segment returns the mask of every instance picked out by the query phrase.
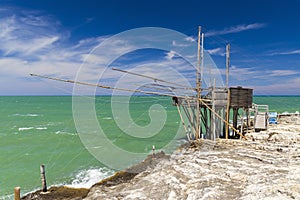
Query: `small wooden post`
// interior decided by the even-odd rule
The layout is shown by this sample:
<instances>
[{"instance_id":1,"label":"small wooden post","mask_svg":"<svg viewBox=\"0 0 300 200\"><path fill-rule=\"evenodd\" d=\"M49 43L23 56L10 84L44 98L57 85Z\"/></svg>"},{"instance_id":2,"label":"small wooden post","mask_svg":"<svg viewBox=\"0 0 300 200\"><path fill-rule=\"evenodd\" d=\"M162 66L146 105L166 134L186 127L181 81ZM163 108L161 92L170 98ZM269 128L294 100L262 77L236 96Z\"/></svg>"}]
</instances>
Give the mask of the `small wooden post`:
<instances>
[{"instance_id":1,"label":"small wooden post","mask_svg":"<svg viewBox=\"0 0 300 200\"><path fill-rule=\"evenodd\" d=\"M155 156L155 145L153 145L152 148L152 154L154 158Z\"/></svg>"},{"instance_id":2,"label":"small wooden post","mask_svg":"<svg viewBox=\"0 0 300 200\"><path fill-rule=\"evenodd\" d=\"M20 200L20 187L15 187L14 190L14 200Z\"/></svg>"},{"instance_id":3,"label":"small wooden post","mask_svg":"<svg viewBox=\"0 0 300 200\"><path fill-rule=\"evenodd\" d=\"M42 184L42 190L43 192L47 192L46 178L45 175L45 166L43 163L40 167L41 176Z\"/></svg>"}]
</instances>

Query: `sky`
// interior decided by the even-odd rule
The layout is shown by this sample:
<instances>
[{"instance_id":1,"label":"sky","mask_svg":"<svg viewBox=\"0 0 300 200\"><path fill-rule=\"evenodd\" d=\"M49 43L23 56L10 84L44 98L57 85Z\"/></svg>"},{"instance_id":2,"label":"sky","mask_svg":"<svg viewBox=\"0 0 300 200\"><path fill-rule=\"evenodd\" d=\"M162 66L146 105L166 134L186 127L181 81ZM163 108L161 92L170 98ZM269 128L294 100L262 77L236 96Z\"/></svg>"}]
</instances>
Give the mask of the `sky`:
<instances>
[{"instance_id":1,"label":"sky","mask_svg":"<svg viewBox=\"0 0 300 200\"><path fill-rule=\"evenodd\" d=\"M82 81L120 87L136 89L147 83L151 85L151 80L121 73L111 70L112 66L146 75L194 86L195 82L195 67L197 60L197 49L193 49L197 43L198 25L204 34L204 46L206 58L203 63L204 73L212 73L212 66L218 69L220 76L225 80L225 47L227 43L231 45L229 85L253 88L256 95L300 95L300 1L294 0L283 1L279 0L248 0L240 1L236 0L220 1L214 0L206 1L196 0L174 1L158 0L111 0L107 1L101 0L57 0L0 0L0 95L70 95L74 92L72 84L31 77L30 73ZM175 33L182 34L182 42L171 37L164 37L163 42L171 45L160 49L155 49L159 34L163 37L164 30L169 30L168 34ZM110 94L105 90L97 90L97 94ZM210 77L206 81L206 86L213 85L212 81ZM157 27L154 29L147 29L147 27ZM191 54L190 49L196 50Z\"/></svg>"}]
</instances>

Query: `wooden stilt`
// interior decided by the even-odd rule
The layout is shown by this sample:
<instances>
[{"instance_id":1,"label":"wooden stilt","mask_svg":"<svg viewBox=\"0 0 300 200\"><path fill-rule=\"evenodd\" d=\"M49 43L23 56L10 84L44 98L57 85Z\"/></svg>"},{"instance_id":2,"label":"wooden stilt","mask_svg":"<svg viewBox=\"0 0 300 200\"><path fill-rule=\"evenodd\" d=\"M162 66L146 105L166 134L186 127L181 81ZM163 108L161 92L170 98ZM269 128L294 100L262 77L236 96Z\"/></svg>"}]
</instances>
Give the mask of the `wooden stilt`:
<instances>
[{"instance_id":1,"label":"wooden stilt","mask_svg":"<svg viewBox=\"0 0 300 200\"><path fill-rule=\"evenodd\" d=\"M227 100L226 115L226 121L229 122L230 110L230 90L229 88L227 89L228 93ZM225 135L225 139L229 139L228 138L229 127L228 124L226 124Z\"/></svg>"},{"instance_id":2,"label":"wooden stilt","mask_svg":"<svg viewBox=\"0 0 300 200\"><path fill-rule=\"evenodd\" d=\"M202 100L201 98L200 100L202 103L204 105L212 112L225 123L230 127L231 127L233 131L234 131L238 134L244 139L247 140L247 138L243 135L234 127L228 122L219 115L211 108L203 101Z\"/></svg>"},{"instance_id":3,"label":"wooden stilt","mask_svg":"<svg viewBox=\"0 0 300 200\"><path fill-rule=\"evenodd\" d=\"M178 104L176 104L177 109L180 116L181 121L186 133L188 132L188 131L185 125L184 120L183 118Z\"/></svg>"}]
</instances>

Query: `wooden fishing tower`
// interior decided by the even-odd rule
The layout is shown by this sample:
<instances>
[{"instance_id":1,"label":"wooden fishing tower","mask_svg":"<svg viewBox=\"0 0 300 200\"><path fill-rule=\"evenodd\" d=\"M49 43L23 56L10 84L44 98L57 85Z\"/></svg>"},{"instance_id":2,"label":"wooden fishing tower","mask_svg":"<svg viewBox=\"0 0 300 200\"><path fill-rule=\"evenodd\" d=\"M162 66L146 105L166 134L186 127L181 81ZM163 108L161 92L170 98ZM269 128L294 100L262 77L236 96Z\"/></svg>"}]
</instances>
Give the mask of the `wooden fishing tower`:
<instances>
[{"instance_id":1,"label":"wooden fishing tower","mask_svg":"<svg viewBox=\"0 0 300 200\"><path fill-rule=\"evenodd\" d=\"M160 92L141 90L142 89L135 90L124 88L119 88L97 84L95 84L57 78L34 74L29 75L53 80L90 86L100 87L105 89L126 91L135 92L146 94L166 96L172 97L173 105L176 106L183 126L189 140L196 140L200 138L204 138L214 140L220 137L228 139L231 138L247 138L242 134L251 127L250 118L250 110L252 107L252 96L253 90L251 89L239 87L229 87L228 83L229 81L230 53L230 45L226 45L226 85L223 87L216 87L215 80L213 84L206 88L203 87L202 80L204 66L204 33L201 34L201 27L199 27L198 36L198 49L197 56L196 79L196 88L191 88L174 82L162 80L155 77L148 76L120 69L112 68L112 70L154 80L155 84L154 90L158 86L165 86L157 84L159 83L168 84L164 87L172 88L181 87L181 89L193 91L194 95L188 96L184 94L178 95ZM240 118L239 111L242 110L242 115ZM230 121L232 117L232 124Z\"/></svg>"},{"instance_id":2,"label":"wooden fishing tower","mask_svg":"<svg viewBox=\"0 0 300 200\"><path fill-rule=\"evenodd\" d=\"M229 138L242 138L246 139L243 134L245 129L251 128L250 119L250 114L249 109L252 108L252 103L253 89L238 87L235 88L228 85L229 79L230 53L230 45L226 45L226 85L223 87L216 87L215 80L213 85L207 88L202 88L202 79L204 64L204 41L204 33L201 34L201 27L199 27L198 38L198 57L196 73L196 86L197 98L189 98L173 97L174 105L178 106L178 112L181 117L182 123L187 133L187 137L191 140L202 138L214 140L220 137L228 139ZM187 128L179 108L181 107L188 121ZM239 110L242 110L242 117L238 120ZM246 113L246 125L244 125L244 113ZM230 123L230 118L233 118L232 123ZM243 121L240 125L238 121Z\"/></svg>"}]
</instances>

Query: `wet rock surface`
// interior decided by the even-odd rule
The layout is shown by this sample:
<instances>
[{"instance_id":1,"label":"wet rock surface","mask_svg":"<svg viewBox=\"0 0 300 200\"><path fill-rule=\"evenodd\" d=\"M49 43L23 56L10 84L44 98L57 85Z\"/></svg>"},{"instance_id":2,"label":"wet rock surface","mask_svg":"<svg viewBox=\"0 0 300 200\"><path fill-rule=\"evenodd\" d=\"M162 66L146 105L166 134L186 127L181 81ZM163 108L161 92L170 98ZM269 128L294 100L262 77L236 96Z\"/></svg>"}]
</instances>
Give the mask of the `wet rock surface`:
<instances>
[{"instance_id":1,"label":"wet rock surface","mask_svg":"<svg viewBox=\"0 0 300 200\"><path fill-rule=\"evenodd\" d=\"M51 187L48 191L48 192L37 191L33 193L31 193L21 198L21 200L59 200L80 200L87 196L89 189L83 188L73 188L62 186L58 187Z\"/></svg>"}]
</instances>

